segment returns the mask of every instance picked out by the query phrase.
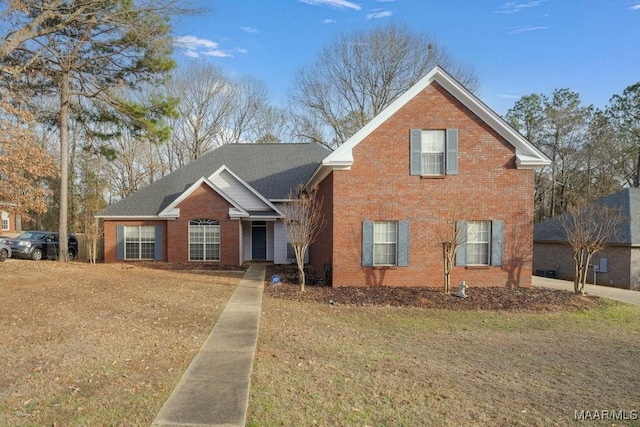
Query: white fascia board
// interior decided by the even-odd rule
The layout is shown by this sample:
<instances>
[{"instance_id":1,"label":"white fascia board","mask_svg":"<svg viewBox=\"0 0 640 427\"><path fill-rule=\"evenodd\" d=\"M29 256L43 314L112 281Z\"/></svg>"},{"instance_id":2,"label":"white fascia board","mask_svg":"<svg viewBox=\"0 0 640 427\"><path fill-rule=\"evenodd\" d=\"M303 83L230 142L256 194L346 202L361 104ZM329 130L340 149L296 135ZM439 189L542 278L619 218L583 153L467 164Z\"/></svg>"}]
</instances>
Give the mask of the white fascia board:
<instances>
[{"instance_id":1,"label":"white fascia board","mask_svg":"<svg viewBox=\"0 0 640 427\"><path fill-rule=\"evenodd\" d=\"M180 209L178 208L174 208L170 210L162 210L164 211L159 214L159 217L164 218L172 218L176 219L179 218L180 214Z\"/></svg>"},{"instance_id":2,"label":"white fascia board","mask_svg":"<svg viewBox=\"0 0 640 427\"><path fill-rule=\"evenodd\" d=\"M516 160L517 164L526 164L527 168L534 168L548 165L552 162L547 156L527 140L501 117L458 82L449 75L441 71L434 80L444 88L470 110L516 148Z\"/></svg>"},{"instance_id":3,"label":"white fascia board","mask_svg":"<svg viewBox=\"0 0 640 427\"><path fill-rule=\"evenodd\" d=\"M249 216L248 212L247 212L242 209L238 209L234 207L230 207L229 210L229 215L231 219L236 219L245 218L249 217Z\"/></svg>"},{"instance_id":4,"label":"white fascia board","mask_svg":"<svg viewBox=\"0 0 640 427\"><path fill-rule=\"evenodd\" d=\"M218 175L223 171L226 171L232 175L236 179L251 192L255 195L269 207L271 208L280 215L284 214L276 207L266 198L245 181L229 168L226 165L222 165L219 169L212 174L209 178L210 179Z\"/></svg>"}]
</instances>

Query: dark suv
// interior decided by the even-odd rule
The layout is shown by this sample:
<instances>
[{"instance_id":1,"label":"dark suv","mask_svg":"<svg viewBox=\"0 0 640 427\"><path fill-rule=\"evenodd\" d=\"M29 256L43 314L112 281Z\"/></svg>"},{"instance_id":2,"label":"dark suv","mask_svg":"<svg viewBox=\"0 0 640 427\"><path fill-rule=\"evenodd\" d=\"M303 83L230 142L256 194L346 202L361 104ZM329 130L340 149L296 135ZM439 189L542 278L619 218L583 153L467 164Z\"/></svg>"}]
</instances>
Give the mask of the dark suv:
<instances>
[{"instance_id":1,"label":"dark suv","mask_svg":"<svg viewBox=\"0 0 640 427\"><path fill-rule=\"evenodd\" d=\"M6 244L10 246L12 251L12 257L17 258L27 258L36 261L43 259L58 259L58 233L46 231L25 231L16 238L8 239L4 239ZM72 234L68 234L68 244L69 260L73 260L77 254L78 248L78 244L76 236Z\"/></svg>"}]
</instances>

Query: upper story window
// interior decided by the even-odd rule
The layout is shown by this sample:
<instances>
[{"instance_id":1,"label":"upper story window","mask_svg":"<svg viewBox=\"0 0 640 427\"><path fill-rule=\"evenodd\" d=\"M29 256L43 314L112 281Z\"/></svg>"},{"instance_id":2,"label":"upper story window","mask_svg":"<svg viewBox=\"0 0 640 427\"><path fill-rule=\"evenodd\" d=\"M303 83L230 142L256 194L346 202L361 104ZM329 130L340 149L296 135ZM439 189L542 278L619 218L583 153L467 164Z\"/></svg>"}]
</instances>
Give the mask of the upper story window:
<instances>
[{"instance_id":1,"label":"upper story window","mask_svg":"<svg viewBox=\"0 0 640 427\"><path fill-rule=\"evenodd\" d=\"M423 130L421 137L421 154L422 160L421 169L423 175L444 175L445 143L445 130Z\"/></svg>"},{"instance_id":2,"label":"upper story window","mask_svg":"<svg viewBox=\"0 0 640 427\"><path fill-rule=\"evenodd\" d=\"M411 175L432 176L440 176L457 174L458 164L458 129L436 130L412 129L410 137L410 150L411 148L410 171Z\"/></svg>"}]
</instances>

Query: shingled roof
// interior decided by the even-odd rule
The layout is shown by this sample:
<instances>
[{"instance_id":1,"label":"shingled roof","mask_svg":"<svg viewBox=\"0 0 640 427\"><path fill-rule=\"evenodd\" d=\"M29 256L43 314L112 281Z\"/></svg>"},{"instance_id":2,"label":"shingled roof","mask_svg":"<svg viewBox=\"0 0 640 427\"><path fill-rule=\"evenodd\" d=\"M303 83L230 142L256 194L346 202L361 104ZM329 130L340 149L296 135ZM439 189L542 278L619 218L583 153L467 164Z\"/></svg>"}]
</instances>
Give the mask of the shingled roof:
<instances>
[{"instance_id":1,"label":"shingled roof","mask_svg":"<svg viewBox=\"0 0 640 427\"><path fill-rule=\"evenodd\" d=\"M187 189L200 178L210 176L224 165L231 170L266 198L270 200L286 199L291 189L309 179L321 161L331 152L319 144L228 144L220 147L144 188L98 212L97 217L128 216L156 216Z\"/></svg>"},{"instance_id":2,"label":"shingled roof","mask_svg":"<svg viewBox=\"0 0 640 427\"><path fill-rule=\"evenodd\" d=\"M617 208L628 220L621 225L615 240L607 242L610 244L640 246L640 188L626 188L618 192L597 200L593 203L611 208ZM560 216L535 224L534 229L534 242L566 242L566 236L560 224Z\"/></svg>"}]
</instances>

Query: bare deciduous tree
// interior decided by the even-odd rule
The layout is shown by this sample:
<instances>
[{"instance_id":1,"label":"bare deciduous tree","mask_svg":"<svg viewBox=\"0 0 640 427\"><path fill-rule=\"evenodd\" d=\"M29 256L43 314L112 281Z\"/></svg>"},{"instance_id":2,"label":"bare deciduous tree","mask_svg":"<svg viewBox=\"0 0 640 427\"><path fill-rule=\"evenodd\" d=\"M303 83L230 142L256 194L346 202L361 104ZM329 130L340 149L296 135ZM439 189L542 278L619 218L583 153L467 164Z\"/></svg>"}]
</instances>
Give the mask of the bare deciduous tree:
<instances>
[{"instance_id":1,"label":"bare deciduous tree","mask_svg":"<svg viewBox=\"0 0 640 427\"><path fill-rule=\"evenodd\" d=\"M311 142L322 143L332 148L339 146L437 65L444 67L467 88L473 91L478 87L477 77L470 67L459 64L433 39L423 34L414 32L406 26L391 24L375 28L369 32L358 32L344 35L325 45L312 64L298 71L293 87L292 100L297 114L308 118L310 122L318 121L323 125L322 141L312 140ZM307 132L304 136L318 136Z\"/></svg>"},{"instance_id":2,"label":"bare deciduous tree","mask_svg":"<svg viewBox=\"0 0 640 427\"><path fill-rule=\"evenodd\" d=\"M579 294L584 293L584 287L586 283L589 265L594 254L605 248L608 243L618 235L620 227L626 220L619 209L609 207L594 203L589 205L579 206L571 209L559 218L560 227L565 234L567 241L572 248L575 275L574 280L574 293Z\"/></svg>"},{"instance_id":3,"label":"bare deciduous tree","mask_svg":"<svg viewBox=\"0 0 640 427\"><path fill-rule=\"evenodd\" d=\"M322 201L317 198L317 188L306 189L301 185L289 192L288 201L283 204L283 211L285 215L284 221L286 225L289 241L294 250L298 269L300 288L302 293L305 289L305 283L304 260L308 247L313 243L317 236L319 231L325 226L325 220L321 211Z\"/></svg>"},{"instance_id":4,"label":"bare deciduous tree","mask_svg":"<svg viewBox=\"0 0 640 427\"><path fill-rule=\"evenodd\" d=\"M440 218L429 223L430 237L435 244L441 245L442 249L444 278L443 289L445 293L450 293L450 277L452 269L454 265L456 251L460 246L465 244L467 237L464 229L456 226L456 220L464 218L459 216L459 210L455 209L445 218Z\"/></svg>"}]
</instances>

